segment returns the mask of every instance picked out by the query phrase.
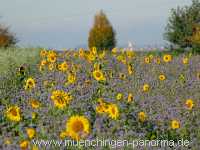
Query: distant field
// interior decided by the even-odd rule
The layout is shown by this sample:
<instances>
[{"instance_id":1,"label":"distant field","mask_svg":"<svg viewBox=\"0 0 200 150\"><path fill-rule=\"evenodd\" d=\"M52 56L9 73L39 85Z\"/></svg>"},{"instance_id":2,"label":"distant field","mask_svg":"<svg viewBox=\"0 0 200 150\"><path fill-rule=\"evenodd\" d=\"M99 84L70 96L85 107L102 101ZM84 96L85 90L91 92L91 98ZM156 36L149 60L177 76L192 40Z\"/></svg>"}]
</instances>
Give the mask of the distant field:
<instances>
[{"instance_id":1,"label":"distant field","mask_svg":"<svg viewBox=\"0 0 200 150\"><path fill-rule=\"evenodd\" d=\"M1 130L0 139L0 148L4 149L39 148L46 149L43 143L34 143L33 140L39 142L42 140L56 140L73 139L73 140L102 138L106 139L143 140L173 140L176 145L179 139L189 140L191 149L198 149L200 144L200 72L200 55L189 53L176 54L169 52L161 53L163 52L116 52L96 53L96 51L80 51L72 52L64 51L59 53L52 51L43 51L39 52L39 49L14 49L7 51L1 49L0 58L0 105L1 117L0 126ZM60 147L50 143L47 149L64 149L63 145ZM176 147L176 149L188 149L188 147ZM69 147L69 149L77 149L77 147ZM110 149L107 145L104 149ZM132 149L130 146L125 149Z\"/></svg>"}]
</instances>

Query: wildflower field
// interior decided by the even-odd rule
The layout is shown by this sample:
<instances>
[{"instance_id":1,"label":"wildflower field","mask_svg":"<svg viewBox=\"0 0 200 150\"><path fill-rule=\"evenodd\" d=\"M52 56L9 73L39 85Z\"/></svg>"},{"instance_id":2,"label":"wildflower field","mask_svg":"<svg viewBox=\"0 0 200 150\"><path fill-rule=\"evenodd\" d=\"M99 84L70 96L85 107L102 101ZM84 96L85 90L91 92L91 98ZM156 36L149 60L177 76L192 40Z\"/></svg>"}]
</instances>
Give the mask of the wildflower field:
<instances>
[{"instance_id":1,"label":"wildflower field","mask_svg":"<svg viewBox=\"0 0 200 150\"><path fill-rule=\"evenodd\" d=\"M187 52L177 55L170 52L136 52L127 50L125 51L114 48L111 52L105 51L98 52L94 48L90 50L66 51L59 52L55 50L33 49L1 51L0 58L0 109L1 113L0 124L0 149L14 150L19 149L96 149L95 147L60 147L53 145L46 147L33 144L32 140L60 140L71 139L75 141L79 141L83 139L89 139L102 138L106 139L147 140L174 140L175 144L179 139L189 140L191 144L187 147L170 147L173 149L198 149L200 144L200 55ZM132 149L132 147L118 147L118 149ZM110 149L110 147L98 147L97 149ZM138 149L144 149L139 146Z\"/></svg>"}]
</instances>

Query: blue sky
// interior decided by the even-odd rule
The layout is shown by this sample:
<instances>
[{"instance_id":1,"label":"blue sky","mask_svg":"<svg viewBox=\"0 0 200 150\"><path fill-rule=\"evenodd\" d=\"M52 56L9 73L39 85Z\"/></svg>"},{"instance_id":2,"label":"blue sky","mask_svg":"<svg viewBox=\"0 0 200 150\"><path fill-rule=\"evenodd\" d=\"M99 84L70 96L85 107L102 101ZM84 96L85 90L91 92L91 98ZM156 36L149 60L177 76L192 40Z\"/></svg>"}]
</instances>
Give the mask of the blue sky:
<instances>
[{"instance_id":1,"label":"blue sky","mask_svg":"<svg viewBox=\"0 0 200 150\"><path fill-rule=\"evenodd\" d=\"M88 33L93 24L94 15L100 10L104 10L117 33L118 46L126 46L129 40L139 46L159 44L158 45L164 44L163 35L164 31L171 8L175 8L179 5L180 6L191 4L191 0L1 0L0 11L0 22L11 27L12 32L15 32L20 41L19 46L41 46L51 48L72 48L85 45L87 46Z\"/></svg>"}]
</instances>

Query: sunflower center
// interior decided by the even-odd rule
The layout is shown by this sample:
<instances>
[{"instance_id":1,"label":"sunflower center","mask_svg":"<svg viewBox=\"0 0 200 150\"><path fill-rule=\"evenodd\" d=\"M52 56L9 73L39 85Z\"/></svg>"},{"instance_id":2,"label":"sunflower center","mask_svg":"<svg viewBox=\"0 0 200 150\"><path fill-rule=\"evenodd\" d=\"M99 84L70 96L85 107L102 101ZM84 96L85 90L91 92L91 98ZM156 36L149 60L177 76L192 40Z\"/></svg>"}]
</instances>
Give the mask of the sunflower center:
<instances>
[{"instance_id":1,"label":"sunflower center","mask_svg":"<svg viewBox=\"0 0 200 150\"><path fill-rule=\"evenodd\" d=\"M81 121L78 121L74 122L73 126L73 130L76 132L78 132L82 131L84 127L82 122Z\"/></svg>"},{"instance_id":2,"label":"sunflower center","mask_svg":"<svg viewBox=\"0 0 200 150\"><path fill-rule=\"evenodd\" d=\"M96 73L96 77L99 77L97 78L101 77L101 73L97 72Z\"/></svg>"},{"instance_id":3,"label":"sunflower center","mask_svg":"<svg viewBox=\"0 0 200 150\"><path fill-rule=\"evenodd\" d=\"M115 114L115 110L116 109L112 108L112 113Z\"/></svg>"},{"instance_id":4,"label":"sunflower center","mask_svg":"<svg viewBox=\"0 0 200 150\"><path fill-rule=\"evenodd\" d=\"M17 111L15 109L11 109L10 111L13 116L17 116Z\"/></svg>"}]
</instances>

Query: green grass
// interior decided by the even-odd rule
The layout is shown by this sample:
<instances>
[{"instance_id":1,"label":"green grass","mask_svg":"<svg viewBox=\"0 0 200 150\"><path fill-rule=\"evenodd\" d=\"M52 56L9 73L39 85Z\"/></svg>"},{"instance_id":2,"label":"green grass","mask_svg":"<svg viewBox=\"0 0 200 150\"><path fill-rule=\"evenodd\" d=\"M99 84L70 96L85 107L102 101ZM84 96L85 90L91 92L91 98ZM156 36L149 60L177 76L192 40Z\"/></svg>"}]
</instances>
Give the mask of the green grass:
<instances>
[{"instance_id":1,"label":"green grass","mask_svg":"<svg viewBox=\"0 0 200 150\"><path fill-rule=\"evenodd\" d=\"M9 49L0 48L0 77L2 74L6 74L10 69L15 69L13 68L18 67L23 64L29 64L27 65L36 64L39 60L39 48L7 48Z\"/></svg>"},{"instance_id":2,"label":"green grass","mask_svg":"<svg viewBox=\"0 0 200 150\"><path fill-rule=\"evenodd\" d=\"M40 49L38 48L7 48L9 49L0 48L0 100L3 96L5 100L11 98L11 93L17 93L20 88L22 88L24 80L29 76L31 76L37 73L37 69L36 65L38 64L40 57L39 58L39 53ZM24 66L26 66L26 73L24 76L20 76L17 74L18 70L19 67L23 65Z\"/></svg>"}]
</instances>

